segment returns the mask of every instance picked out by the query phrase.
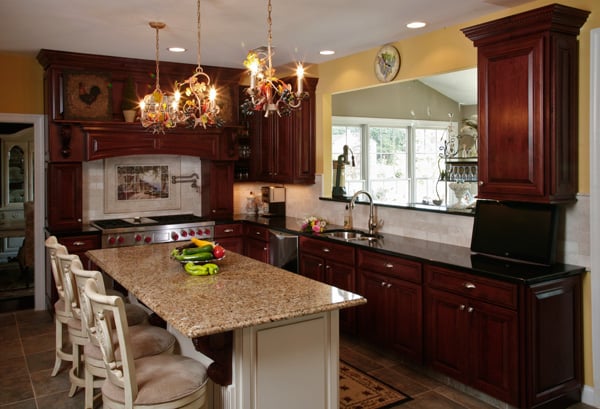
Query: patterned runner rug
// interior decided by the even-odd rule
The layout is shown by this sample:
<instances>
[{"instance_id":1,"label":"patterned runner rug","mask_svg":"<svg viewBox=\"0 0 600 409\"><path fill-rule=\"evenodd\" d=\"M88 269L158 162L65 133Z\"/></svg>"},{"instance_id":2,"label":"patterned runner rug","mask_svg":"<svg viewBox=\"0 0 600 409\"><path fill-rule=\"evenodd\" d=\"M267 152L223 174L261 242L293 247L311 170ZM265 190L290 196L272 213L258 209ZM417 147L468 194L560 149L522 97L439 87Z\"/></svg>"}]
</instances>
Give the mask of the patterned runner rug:
<instances>
[{"instance_id":1,"label":"patterned runner rug","mask_svg":"<svg viewBox=\"0 0 600 409\"><path fill-rule=\"evenodd\" d=\"M349 365L344 361L340 361L339 379L340 397L340 409L383 409L397 406L408 401L412 400L409 396L353 367Z\"/></svg>"}]
</instances>

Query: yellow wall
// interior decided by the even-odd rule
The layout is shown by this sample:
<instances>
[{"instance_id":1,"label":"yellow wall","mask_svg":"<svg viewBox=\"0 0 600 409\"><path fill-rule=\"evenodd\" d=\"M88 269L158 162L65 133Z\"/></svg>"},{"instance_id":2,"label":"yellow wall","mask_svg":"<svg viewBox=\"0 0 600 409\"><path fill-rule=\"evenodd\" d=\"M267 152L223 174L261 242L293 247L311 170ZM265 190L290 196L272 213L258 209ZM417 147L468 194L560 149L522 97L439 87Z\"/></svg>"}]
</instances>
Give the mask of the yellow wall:
<instances>
[{"instance_id":1,"label":"yellow wall","mask_svg":"<svg viewBox=\"0 0 600 409\"><path fill-rule=\"evenodd\" d=\"M5 113L38 114L43 114L43 69L34 56L26 56L18 54L6 53L0 52L0 89L2 89L2 98L0 98L0 112Z\"/></svg>"},{"instance_id":2,"label":"yellow wall","mask_svg":"<svg viewBox=\"0 0 600 409\"><path fill-rule=\"evenodd\" d=\"M557 1L538 0L519 7L512 8L507 12L496 13L466 23L395 43L394 44L401 54L401 68L394 81L403 81L425 76L476 67L476 50L459 29L550 4ZM323 173L323 192L331 192L331 94L380 85L374 74L373 63L378 47L367 51L318 65L318 72L312 73L319 77L317 93L317 173ZM579 192L588 194L590 189L589 172L589 100L590 29L600 27L600 2L596 0L560 0L559 3L569 6L591 11L586 24L582 27L580 37L579 80ZM591 323L591 291L590 274L586 274L583 291L584 297L584 380L586 385L593 385Z\"/></svg>"}]
</instances>

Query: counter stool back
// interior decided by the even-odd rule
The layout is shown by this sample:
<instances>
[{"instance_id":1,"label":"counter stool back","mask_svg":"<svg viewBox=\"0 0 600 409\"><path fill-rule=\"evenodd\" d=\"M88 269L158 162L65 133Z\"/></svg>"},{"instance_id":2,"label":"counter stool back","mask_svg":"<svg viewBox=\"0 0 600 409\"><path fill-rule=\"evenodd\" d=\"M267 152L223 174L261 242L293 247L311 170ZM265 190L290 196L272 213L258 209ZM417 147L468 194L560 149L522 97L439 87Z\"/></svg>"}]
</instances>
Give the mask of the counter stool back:
<instances>
[{"instance_id":1,"label":"counter stool back","mask_svg":"<svg viewBox=\"0 0 600 409\"><path fill-rule=\"evenodd\" d=\"M207 370L203 364L190 358L179 355L156 355L135 359L131 341L131 336L125 313L124 301L118 297L103 295L93 279L87 279L85 286L85 296L89 298L93 313L95 330L94 335L98 339L107 373L107 378L102 387L103 409L126 408L130 409L141 408L173 409L180 408L204 408L206 399Z\"/></svg>"},{"instance_id":2,"label":"counter stool back","mask_svg":"<svg viewBox=\"0 0 600 409\"><path fill-rule=\"evenodd\" d=\"M68 252L65 246L61 245L55 236L49 236L45 242L46 251L49 261L58 297L58 299L54 304L55 338L55 362L51 376L55 376L60 370L63 361L68 362L72 362L72 352L69 346L64 344L63 333L67 327L67 323L70 316L66 310L64 292L61 274L58 265L57 254L67 254Z\"/></svg>"}]
</instances>

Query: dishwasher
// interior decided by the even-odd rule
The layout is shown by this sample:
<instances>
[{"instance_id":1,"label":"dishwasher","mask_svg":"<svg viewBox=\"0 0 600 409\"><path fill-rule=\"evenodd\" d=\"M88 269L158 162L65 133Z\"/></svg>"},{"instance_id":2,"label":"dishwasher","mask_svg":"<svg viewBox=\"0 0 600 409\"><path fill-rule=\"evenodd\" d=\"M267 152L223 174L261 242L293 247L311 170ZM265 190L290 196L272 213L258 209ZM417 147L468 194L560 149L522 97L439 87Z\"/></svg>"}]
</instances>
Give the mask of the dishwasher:
<instances>
[{"instance_id":1,"label":"dishwasher","mask_svg":"<svg viewBox=\"0 0 600 409\"><path fill-rule=\"evenodd\" d=\"M295 273L298 273L298 235L286 233L281 231L269 229L269 260L270 264Z\"/></svg>"}]
</instances>

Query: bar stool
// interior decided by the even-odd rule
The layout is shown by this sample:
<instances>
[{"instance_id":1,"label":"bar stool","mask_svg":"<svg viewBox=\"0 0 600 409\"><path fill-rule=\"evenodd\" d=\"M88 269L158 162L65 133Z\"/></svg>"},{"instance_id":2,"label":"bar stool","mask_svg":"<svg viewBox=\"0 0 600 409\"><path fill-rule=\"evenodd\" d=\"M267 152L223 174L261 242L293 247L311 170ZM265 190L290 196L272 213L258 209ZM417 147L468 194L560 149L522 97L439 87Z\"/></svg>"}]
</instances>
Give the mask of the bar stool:
<instances>
[{"instance_id":1,"label":"bar stool","mask_svg":"<svg viewBox=\"0 0 600 409\"><path fill-rule=\"evenodd\" d=\"M106 291L102 274L98 271L84 270L80 258L75 255L60 255L59 260L64 270L71 273L78 302L79 317L87 335L87 343L83 346L85 393L85 407L91 409L94 401L94 388L102 385L107 375L101 350L94 335L96 329L93 325L93 316L89 302L85 294L85 282L89 279L93 279L100 293L106 296ZM170 333L164 329L150 325L146 321L141 324L130 326L129 331L131 335L132 347L135 359L146 356L172 353L176 344L176 338ZM129 320L129 311L136 310L144 311L140 306L128 304L124 304L126 316Z\"/></svg>"},{"instance_id":2,"label":"bar stool","mask_svg":"<svg viewBox=\"0 0 600 409\"><path fill-rule=\"evenodd\" d=\"M193 359L179 355L163 354L134 359L130 328L127 324L123 300L118 297L102 295L93 279L87 279L84 294L90 301L93 313L95 333L102 351L107 377L102 387L103 409L133 409L140 408L149 409L204 408L206 400L207 371L205 366Z\"/></svg>"},{"instance_id":3,"label":"bar stool","mask_svg":"<svg viewBox=\"0 0 600 409\"><path fill-rule=\"evenodd\" d=\"M45 240L45 245L49 259L56 290L58 294L58 299L54 304L55 338L55 364L51 376L55 376L59 371L63 361L68 362L72 362L72 352L70 347L64 344L63 335L64 331L67 327L67 323L70 315L66 310L63 284L57 258L57 254L68 254L66 247L60 244L55 236L50 236Z\"/></svg>"}]
</instances>

